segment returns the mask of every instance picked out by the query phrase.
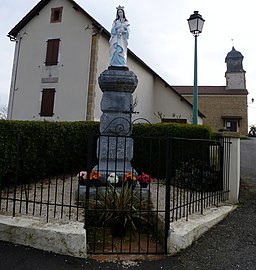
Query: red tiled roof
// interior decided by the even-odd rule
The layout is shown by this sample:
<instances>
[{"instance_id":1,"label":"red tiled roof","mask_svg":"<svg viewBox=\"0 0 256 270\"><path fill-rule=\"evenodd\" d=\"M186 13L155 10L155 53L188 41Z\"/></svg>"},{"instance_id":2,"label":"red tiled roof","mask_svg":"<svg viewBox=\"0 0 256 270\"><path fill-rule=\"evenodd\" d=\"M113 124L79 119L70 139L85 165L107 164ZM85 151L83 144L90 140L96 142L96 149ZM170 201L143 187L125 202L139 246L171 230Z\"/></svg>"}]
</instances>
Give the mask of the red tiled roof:
<instances>
[{"instance_id":1,"label":"red tiled roof","mask_svg":"<svg viewBox=\"0 0 256 270\"><path fill-rule=\"evenodd\" d=\"M226 89L226 86L198 86L198 94L201 95L248 95L248 91L245 89ZM172 84L172 86L176 91L182 95L192 95L193 93L193 86L173 86Z\"/></svg>"}]
</instances>

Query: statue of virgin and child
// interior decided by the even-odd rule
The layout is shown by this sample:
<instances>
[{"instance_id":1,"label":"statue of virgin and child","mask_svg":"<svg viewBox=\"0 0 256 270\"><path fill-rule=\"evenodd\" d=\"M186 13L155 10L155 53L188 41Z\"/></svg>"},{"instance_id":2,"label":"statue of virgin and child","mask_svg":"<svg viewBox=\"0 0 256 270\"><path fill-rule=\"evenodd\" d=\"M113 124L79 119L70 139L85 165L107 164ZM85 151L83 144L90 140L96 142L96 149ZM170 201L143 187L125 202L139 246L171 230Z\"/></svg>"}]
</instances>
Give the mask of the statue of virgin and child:
<instances>
[{"instance_id":1,"label":"statue of virgin and child","mask_svg":"<svg viewBox=\"0 0 256 270\"><path fill-rule=\"evenodd\" d=\"M123 7L119 5L116 9L117 9L116 16L116 18L113 23L111 30L111 37L109 41L110 45L110 66L115 66L120 67L127 66L127 50L129 34L129 23L125 16L124 7Z\"/></svg>"}]
</instances>

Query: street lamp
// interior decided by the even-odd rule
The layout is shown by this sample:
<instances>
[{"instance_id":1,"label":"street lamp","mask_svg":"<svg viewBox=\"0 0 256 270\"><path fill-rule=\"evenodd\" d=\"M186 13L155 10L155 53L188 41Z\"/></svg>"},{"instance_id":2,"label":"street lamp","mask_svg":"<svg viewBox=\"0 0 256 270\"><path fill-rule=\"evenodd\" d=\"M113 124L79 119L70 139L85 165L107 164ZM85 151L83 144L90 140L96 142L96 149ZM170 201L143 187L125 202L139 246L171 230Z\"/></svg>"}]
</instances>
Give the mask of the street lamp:
<instances>
[{"instance_id":1,"label":"street lamp","mask_svg":"<svg viewBox=\"0 0 256 270\"><path fill-rule=\"evenodd\" d=\"M205 20L202 17L198 12L199 11L194 11L194 14L191 15L189 19L187 19L189 25L190 31L193 35L195 37L195 41L194 60L194 77L193 96L193 110L192 123L194 124L198 124L198 94L197 75L197 38L202 31L204 23Z\"/></svg>"}]
</instances>

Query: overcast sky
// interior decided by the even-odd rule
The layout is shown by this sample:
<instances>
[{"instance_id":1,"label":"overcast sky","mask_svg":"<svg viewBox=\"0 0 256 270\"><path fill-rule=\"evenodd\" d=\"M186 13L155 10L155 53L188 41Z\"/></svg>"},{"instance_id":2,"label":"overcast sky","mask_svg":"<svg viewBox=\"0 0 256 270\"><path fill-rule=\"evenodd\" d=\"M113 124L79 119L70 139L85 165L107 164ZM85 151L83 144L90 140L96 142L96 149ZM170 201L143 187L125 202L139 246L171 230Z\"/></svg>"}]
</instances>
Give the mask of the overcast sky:
<instances>
[{"instance_id":1,"label":"overcast sky","mask_svg":"<svg viewBox=\"0 0 256 270\"><path fill-rule=\"evenodd\" d=\"M203 31L198 39L198 85L225 85L225 73L226 69L225 58L233 46L244 55L243 67L246 72L246 83L249 94L248 99L249 125L256 124L256 101L252 104L251 99L256 99L256 60L255 56L256 46L256 35L254 30L255 16L254 0L218 0L212 1L200 0L82 0L75 1L109 31L115 16L116 8L119 4L125 6L126 16L130 23L131 34L130 32L129 48L158 74L171 85L193 85L194 51L194 38L189 31L187 20L196 9L205 20ZM14 50L14 44L6 35L40 0L10 0L1 2L0 11L0 55L2 63L0 70L0 105L8 105L8 100Z\"/></svg>"}]
</instances>

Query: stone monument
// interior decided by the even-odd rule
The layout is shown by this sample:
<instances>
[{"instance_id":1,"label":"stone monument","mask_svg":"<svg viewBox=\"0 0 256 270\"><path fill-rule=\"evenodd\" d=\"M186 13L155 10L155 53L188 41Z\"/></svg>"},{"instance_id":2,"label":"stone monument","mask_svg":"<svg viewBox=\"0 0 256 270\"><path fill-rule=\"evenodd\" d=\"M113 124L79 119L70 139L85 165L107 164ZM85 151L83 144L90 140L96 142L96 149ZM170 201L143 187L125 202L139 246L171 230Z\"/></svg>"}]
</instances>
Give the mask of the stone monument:
<instances>
[{"instance_id":1,"label":"stone monument","mask_svg":"<svg viewBox=\"0 0 256 270\"><path fill-rule=\"evenodd\" d=\"M111 174L112 179L117 179L121 182L125 174L133 175L137 174L131 165L131 160L133 156L133 139L131 138L132 128L131 118L133 111L133 99L132 94L136 88L138 83L137 76L127 67L127 49L129 34L129 23L125 16L124 7L119 5L117 8L116 18L113 23L111 31L111 37L109 41L110 45L110 64L107 70L101 73L98 79L99 86L103 93L101 104L101 108L102 114L100 120L100 136L97 147L97 153L99 162L97 166L93 169L99 173L100 182L104 185Z\"/></svg>"}]
</instances>

